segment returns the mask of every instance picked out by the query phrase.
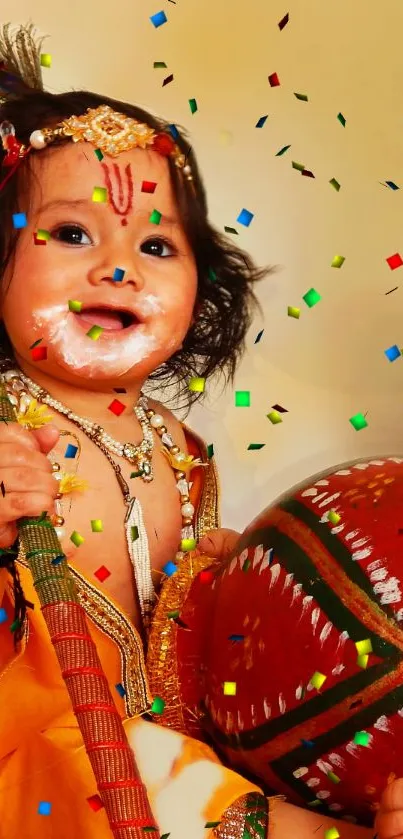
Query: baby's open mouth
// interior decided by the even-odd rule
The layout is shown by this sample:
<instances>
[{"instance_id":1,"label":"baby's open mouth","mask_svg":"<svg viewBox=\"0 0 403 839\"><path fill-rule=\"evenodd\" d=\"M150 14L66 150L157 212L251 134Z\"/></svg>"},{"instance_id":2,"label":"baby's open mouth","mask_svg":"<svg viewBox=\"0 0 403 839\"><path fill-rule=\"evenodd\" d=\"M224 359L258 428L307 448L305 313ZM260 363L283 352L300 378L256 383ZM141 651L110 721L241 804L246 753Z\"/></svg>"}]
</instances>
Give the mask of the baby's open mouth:
<instances>
[{"instance_id":1,"label":"baby's open mouth","mask_svg":"<svg viewBox=\"0 0 403 839\"><path fill-rule=\"evenodd\" d=\"M135 315L126 310L109 309L100 307L89 308L75 314L76 318L84 324L95 325L107 330L123 330L139 322Z\"/></svg>"}]
</instances>

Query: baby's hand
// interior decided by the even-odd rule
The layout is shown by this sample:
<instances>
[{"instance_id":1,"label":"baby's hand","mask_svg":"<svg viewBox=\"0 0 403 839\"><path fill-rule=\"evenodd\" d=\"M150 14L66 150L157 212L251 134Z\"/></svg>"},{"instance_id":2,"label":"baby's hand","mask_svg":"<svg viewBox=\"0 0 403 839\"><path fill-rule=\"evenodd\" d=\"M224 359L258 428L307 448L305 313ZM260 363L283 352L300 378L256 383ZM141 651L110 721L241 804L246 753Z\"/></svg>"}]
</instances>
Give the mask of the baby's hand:
<instances>
[{"instance_id":1,"label":"baby's hand","mask_svg":"<svg viewBox=\"0 0 403 839\"><path fill-rule=\"evenodd\" d=\"M403 839L403 777L394 781L388 785L383 794L379 811L378 811L375 823L375 830L377 834L377 839Z\"/></svg>"}]
</instances>

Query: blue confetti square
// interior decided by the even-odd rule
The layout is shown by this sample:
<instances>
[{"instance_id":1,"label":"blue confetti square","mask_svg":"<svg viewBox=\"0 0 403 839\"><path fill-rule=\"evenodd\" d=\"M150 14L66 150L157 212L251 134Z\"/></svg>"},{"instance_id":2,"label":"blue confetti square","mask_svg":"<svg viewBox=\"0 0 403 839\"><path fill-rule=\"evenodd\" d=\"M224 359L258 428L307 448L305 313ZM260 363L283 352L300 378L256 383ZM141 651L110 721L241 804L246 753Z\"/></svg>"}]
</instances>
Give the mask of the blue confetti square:
<instances>
[{"instance_id":1,"label":"blue confetti square","mask_svg":"<svg viewBox=\"0 0 403 839\"><path fill-rule=\"evenodd\" d=\"M173 575L177 571L177 567L173 561L169 561L162 569L163 572L169 577Z\"/></svg>"},{"instance_id":2,"label":"blue confetti square","mask_svg":"<svg viewBox=\"0 0 403 839\"><path fill-rule=\"evenodd\" d=\"M50 802L42 801L41 800L38 807L38 811L37 811L39 815L46 815L46 816L50 815L51 811L52 804Z\"/></svg>"},{"instance_id":3,"label":"blue confetti square","mask_svg":"<svg viewBox=\"0 0 403 839\"><path fill-rule=\"evenodd\" d=\"M174 140L177 140L179 136L179 133L177 128L174 124L170 124L172 125L169 125L169 130Z\"/></svg>"},{"instance_id":4,"label":"blue confetti square","mask_svg":"<svg viewBox=\"0 0 403 839\"><path fill-rule=\"evenodd\" d=\"M384 351L386 356L390 362L394 362L397 358L401 356L401 352L398 346L397 345L393 345L388 349Z\"/></svg>"},{"instance_id":5,"label":"blue confetti square","mask_svg":"<svg viewBox=\"0 0 403 839\"><path fill-rule=\"evenodd\" d=\"M385 183L393 190L398 190L399 188L394 182L390 181L386 181Z\"/></svg>"},{"instance_id":6,"label":"blue confetti square","mask_svg":"<svg viewBox=\"0 0 403 839\"><path fill-rule=\"evenodd\" d=\"M17 213L12 215L13 221L13 225L15 229L19 229L23 228L27 226L27 221L26 214L24 213Z\"/></svg>"},{"instance_id":7,"label":"blue confetti square","mask_svg":"<svg viewBox=\"0 0 403 839\"><path fill-rule=\"evenodd\" d=\"M254 216L255 215L251 213L245 209L243 209L239 215L237 219L237 221L247 227L249 226Z\"/></svg>"},{"instance_id":8,"label":"blue confetti square","mask_svg":"<svg viewBox=\"0 0 403 839\"><path fill-rule=\"evenodd\" d=\"M124 276L125 272L124 270L119 268L115 268L114 272L113 277L112 279L115 281L122 281Z\"/></svg>"},{"instance_id":9,"label":"blue confetti square","mask_svg":"<svg viewBox=\"0 0 403 839\"><path fill-rule=\"evenodd\" d=\"M7 614L5 609L4 608L0 608L0 624L1 624L7 621Z\"/></svg>"},{"instance_id":10,"label":"blue confetti square","mask_svg":"<svg viewBox=\"0 0 403 839\"><path fill-rule=\"evenodd\" d=\"M258 128L262 128L267 120L268 119L268 115L261 117L258 121L255 127Z\"/></svg>"},{"instance_id":11,"label":"blue confetti square","mask_svg":"<svg viewBox=\"0 0 403 839\"><path fill-rule=\"evenodd\" d=\"M75 458L76 455L78 450L78 447L72 444L68 444L66 450L64 457L67 458Z\"/></svg>"},{"instance_id":12,"label":"blue confetti square","mask_svg":"<svg viewBox=\"0 0 403 839\"><path fill-rule=\"evenodd\" d=\"M122 698L126 695L126 693L125 689L121 683L117 684L116 683L115 687L117 691Z\"/></svg>"},{"instance_id":13,"label":"blue confetti square","mask_svg":"<svg viewBox=\"0 0 403 839\"><path fill-rule=\"evenodd\" d=\"M166 22L167 22L167 18L164 11L162 11L150 17L150 19L153 24L155 28L157 28Z\"/></svg>"}]
</instances>

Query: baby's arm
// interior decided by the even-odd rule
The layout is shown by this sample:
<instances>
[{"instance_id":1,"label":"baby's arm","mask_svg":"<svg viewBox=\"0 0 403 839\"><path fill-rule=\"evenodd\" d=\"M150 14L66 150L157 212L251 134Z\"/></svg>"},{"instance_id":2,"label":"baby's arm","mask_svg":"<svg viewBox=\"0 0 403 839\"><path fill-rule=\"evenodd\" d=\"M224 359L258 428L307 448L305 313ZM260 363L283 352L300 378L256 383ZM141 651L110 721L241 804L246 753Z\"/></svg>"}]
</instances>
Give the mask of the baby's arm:
<instances>
[{"instance_id":1,"label":"baby's arm","mask_svg":"<svg viewBox=\"0 0 403 839\"><path fill-rule=\"evenodd\" d=\"M333 819L305 809L300 808L282 801L276 801L271 808L269 823L268 839L322 839L326 835L326 831L333 827L337 829L341 839L373 839L376 833L375 829L361 827L342 821Z\"/></svg>"}]
</instances>

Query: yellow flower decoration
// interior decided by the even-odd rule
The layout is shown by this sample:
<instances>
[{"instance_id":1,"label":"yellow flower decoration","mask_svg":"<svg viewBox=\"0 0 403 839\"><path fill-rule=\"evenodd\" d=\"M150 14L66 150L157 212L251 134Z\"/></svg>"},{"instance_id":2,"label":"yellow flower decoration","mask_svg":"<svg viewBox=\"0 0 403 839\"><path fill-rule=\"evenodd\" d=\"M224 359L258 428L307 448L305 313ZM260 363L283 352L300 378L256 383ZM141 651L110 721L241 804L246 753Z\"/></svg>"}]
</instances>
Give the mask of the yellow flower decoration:
<instances>
[{"instance_id":1,"label":"yellow flower decoration","mask_svg":"<svg viewBox=\"0 0 403 839\"><path fill-rule=\"evenodd\" d=\"M84 491L88 489L89 485L87 481L82 479L77 478L75 474L71 473L61 472L61 476L59 482L59 491L61 495L66 495L75 491Z\"/></svg>"},{"instance_id":2,"label":"yellow flower decoration","mask_svg":"<svg viewBox=\"0 0 403 839\"><path fill-rule=\"evenodd\" d=\"M203 463L199 458L195 458L190 455L185 456L185 458L178 458L178 454L172 454L170 450L163 446L163 453L167 458L172 468L176 470L183 471L187 476L191 471L192 469L201 466L206 467L208 464Z\"/></svg>"},{"instance_id":3,"label":"yellow flower decoration","mask_svg":"<svg viewBox=\"0 0 403 839\"><path fill-rule=\"evenodd\" d=\"M50 422L54 419L54 415L50 414L45 416L47 409L47 405L38 405L37 399L32 398L25 413L19 412L17 415L17 422L29 430L40 428Z\"/></svg>"}]
</instances>

